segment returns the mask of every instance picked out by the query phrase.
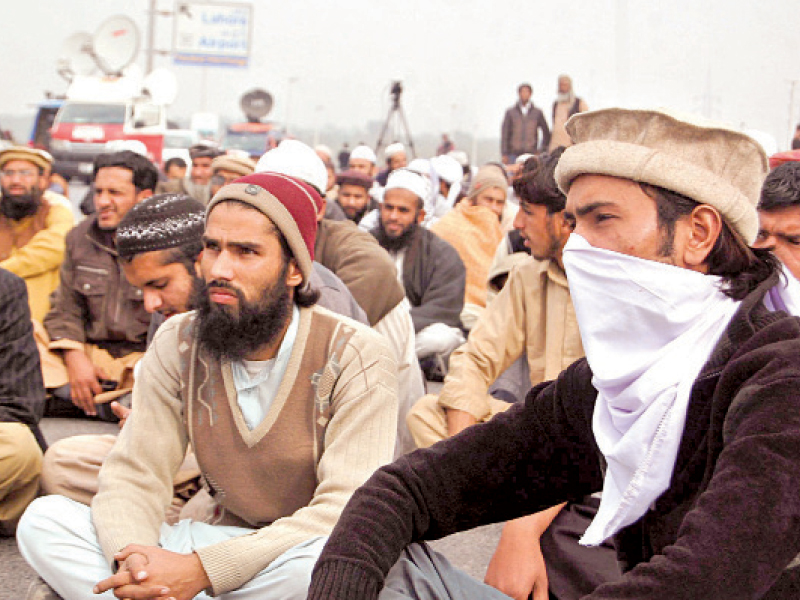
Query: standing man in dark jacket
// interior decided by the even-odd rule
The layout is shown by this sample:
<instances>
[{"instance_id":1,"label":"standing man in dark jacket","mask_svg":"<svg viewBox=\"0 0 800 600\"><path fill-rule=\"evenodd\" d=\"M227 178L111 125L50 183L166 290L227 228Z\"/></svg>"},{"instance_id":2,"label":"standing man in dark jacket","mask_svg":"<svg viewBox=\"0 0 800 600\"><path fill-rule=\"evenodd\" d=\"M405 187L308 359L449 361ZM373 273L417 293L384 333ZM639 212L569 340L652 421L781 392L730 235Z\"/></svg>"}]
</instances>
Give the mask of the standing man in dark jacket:
<instances>
[{"instance_id":1,"label":"standing man in dark jacket","mask_svg":"<svg viewBox=\"0 0 800 600\"><path fill-rule=\"evenodd\" d=\"M59 402L71 402L88 415L96 415L97 396L106 391L118 396L127 392L132 385L132 367L144 351L150 317L144 307L142 291L130 285L125 278L116 250L114 238L117 226L128 210L140 201L152 195L158 179L157 169L147 158L130 151L100 155L95 163L94 176L96 212L76 227L67 235L65 259L60 272L60 283L54 295L53 306L44 319L44 329L39 338L46 387L53 392L55 413Z\"/></svg>"},{"instance_id":2,"label":"standing man in dark jacket","mask_svg":"<svg viewBox=\"0 0 800 600\"><path fill-rule=\"evenodd\" d=\"M525 401L492 420L381 469L352 497L316 565L309 598L376 598L386 579L387 599L404 597L424 583L429 597L445 589L456 591L454 598L508 598L495 590L460 574L424 545L406 545L492 522L514 518L602 489L601 506L580 542L592 546L614 536L624 576L596 588L585 600L787 599L799 595L800 451L800 321L764 301L779 283L776 260L764 250L749 250L759 228L755 207L768 162L761 146L744 134L720 127L685 121L661 112L612 109L576 115L566 127L576 144L563 153L555 177L567 196L566 213L576 227L562 254L586 354L553 381L533 388Z\"/></svg>"},{"instance_id":3,"label":"standing man in dark jacket","mask_svg":"<svg viewBox=\"0 0 800 600\"><path fill-rule=\"evenodd\" d=\"M450 244L427 229L420 226L425 216L423 206L427 191L425 180L417 173L404 169L398 169L389 176L380 210L379 226L371 231L382 247L386 249L394 259L397 266L398 278L402 283L411 306L410 314L415 328L417 357L421 360L432 356L439 357L445 362L453 350L465 341L461 328L460 314L463 309L466 280L466 270L458 253Z\"/></svg>"},{"instance_id":4,"label":"standing man in dark jacket","mask_svg":"<svg viewBox=\"0 0 800 600\"><path fill-rule=\"evenodd\" d=\"M39 357L34 339L25 283L22 279L0 267L0 535L13 535L22 512L38 493L44 442L38 427L44 406L44 394Z\"/></svg>"},{"instance_id":5,"label":"standing man in dark jacket","mask_svg":"<svg viewBox=\"0 0 800 600\"><path fill-rule=\"evenodd\" d=\"M534 106L531 100L532 92L532 86L528 83L523 83L518 88L519 101L507 110L504 117L501 130L501 151L503 163L509 165L513 165L518 156L525 154L537 154L541 151L546 151L549 145L551 134L543 113L540 109Z\"/></svg>"}]
</instances>

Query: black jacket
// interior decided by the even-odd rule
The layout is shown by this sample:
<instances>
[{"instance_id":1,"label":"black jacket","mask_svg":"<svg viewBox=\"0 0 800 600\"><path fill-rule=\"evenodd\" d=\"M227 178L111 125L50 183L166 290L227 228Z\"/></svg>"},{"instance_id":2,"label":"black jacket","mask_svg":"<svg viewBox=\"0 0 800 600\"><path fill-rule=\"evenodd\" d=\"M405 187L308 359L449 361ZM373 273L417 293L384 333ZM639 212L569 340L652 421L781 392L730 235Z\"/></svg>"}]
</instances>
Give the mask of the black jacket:
<instances>
[{"instance_id":1,"label":"black jacket","mask_svg":"<svg viewBox=\"0 0 800 600\"><path fill-rule=\"evenodd\" d=\"M760 300L777 279L773 277L747 296L693 386L685 428L671 484L646 515L617 535L616 543L625 575L618 581L601 585L586 599L715 600L800 597L800 569L784 570L800 551L800 320L780 312L770 313ZM513 519L602 489L601 458L592 433L592 417L596 396L588 363L582 358L563 372L556 381L539 385L529 392L527 399L487 423L469 428L458 436L409 455L381 469L350 499L314 570L309 598L375 598L386 574L408 542L437 538L484 524Z\"/></svg>"},{"instance_id":2,"label":"black jacket","mask_svg":"<svg viewBox=\"0 0 800 600\"><path fill-rule=\"evenodd\" d=\"M17 422L26 424L33 432L44 450L44 441L39 431L38 424L44 410L45 392L40 364L39 354L34 340L26 287L22 279L6 270L0 268L0 422Z\"/></svg>"},{"instance_id":3,"label":"black jacket","mask_svg":"<svg viewBox=\"0 0 800 600\"><path fill-rule=\"evenodd\" d=\"M412 307L410 312L416 333L434 323L440 322L452 327L461 328L460 314L463 310L466 280L466 271L462 260L452 245L424 227L419 226L407 248L403 264L402 280L406 296Z\"/></svg>"}]
</instances>

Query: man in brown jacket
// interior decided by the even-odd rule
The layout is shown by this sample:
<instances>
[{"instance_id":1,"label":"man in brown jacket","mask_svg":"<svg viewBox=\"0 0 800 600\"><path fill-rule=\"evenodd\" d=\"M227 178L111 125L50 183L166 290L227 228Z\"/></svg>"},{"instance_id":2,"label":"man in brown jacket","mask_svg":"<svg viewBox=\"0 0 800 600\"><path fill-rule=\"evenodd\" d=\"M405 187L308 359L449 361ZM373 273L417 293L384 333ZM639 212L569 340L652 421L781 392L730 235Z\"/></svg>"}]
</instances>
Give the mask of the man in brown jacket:
<instances>
[{"instance_id":1,"label":"man in brown jacket","mask_svg":"<svg viewBox=\"0 0 800 600\"><path fill-rule=\"evenodd\" d=\"M132 206L153 194L158 175L156 167L147 159L129 150L99 156L95 163L94 174L96 212L67 234L66 256L60 272L60 284L54 295L53 306L44 319L44 331L37 331L46 388L52 392L53 399L48 406L50 411L58 414L68 400L88 415L96 415L98 396L105 391L113 391L116 397L132 386L132 367L145 349L146 335L150 319L143 305L142 292L128 283L123 275L115 247L114 235L119 222Z\"/></svg>"},{"instance_id":2,"label":"man in brown jacket","mask_svg":"<svg viewBox=\"0 0 800 600\"><path fill-rule=\"evenodd\" d=\"M531 100L532 92L532 86L528 83L523 83L518 88L519 101L506 111L501 130L501 152L504 164L513 165L518 156L525 154L536 154L548 148L550 142L551 134L543 113L540 109L533 105Z\"/></svg>"}]
</instances>

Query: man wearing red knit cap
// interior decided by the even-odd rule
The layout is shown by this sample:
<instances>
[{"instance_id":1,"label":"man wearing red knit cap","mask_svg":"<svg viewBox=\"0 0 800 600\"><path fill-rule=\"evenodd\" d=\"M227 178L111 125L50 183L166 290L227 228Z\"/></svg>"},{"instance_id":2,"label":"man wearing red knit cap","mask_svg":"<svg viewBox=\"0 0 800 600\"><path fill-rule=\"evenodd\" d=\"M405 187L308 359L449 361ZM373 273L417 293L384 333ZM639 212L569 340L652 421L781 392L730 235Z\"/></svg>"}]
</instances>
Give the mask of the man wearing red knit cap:
<instances>
[{"instance_id":1,"label":"man wearing red knit cap","mask_svg":"<svg viewBox=\"0 0 800 600\"><path fill-rule=\"evenodd\" d=\"M143 360L134 393L134 410L102 469L99 490L90 509L61 496L41 497L24 517L19 542L24 556L63 599L85 598L91 590L120 597L185 599L210 595L226 598L304 598L315 560L349 496L377 467L391 460L395 442L397 403L396 363L385 339L365 326L316 306L317 293L309 288L317 223L318 192L306 183L282 174L264 173L243 177L224 187L209 201L199 267L202 285L195 303L197 310L170 318L159 330ZM163 524L175 474L191 441L212 502L211 513L170 526ZM81 548L64 557L63 547Z\"/></svg>"}]
</instances>

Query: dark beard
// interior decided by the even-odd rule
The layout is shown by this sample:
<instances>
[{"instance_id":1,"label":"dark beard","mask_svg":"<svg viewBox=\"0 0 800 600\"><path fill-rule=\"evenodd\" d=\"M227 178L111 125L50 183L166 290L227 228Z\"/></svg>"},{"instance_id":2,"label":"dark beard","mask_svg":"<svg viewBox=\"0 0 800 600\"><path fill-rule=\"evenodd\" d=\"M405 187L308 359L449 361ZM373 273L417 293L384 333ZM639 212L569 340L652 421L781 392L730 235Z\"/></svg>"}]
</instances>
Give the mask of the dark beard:
<instances>
[{"instance_id":1,"label":"dark beard","mask_svg":"<svg viewBox=\"0 0 800 600\"><path fill-rule=\"evenodd\" d=\"M401 234L397 237L393 238L388 235L385 230L382 221L379 221L377 228L372 231L378 242L383 248L390 252L397 252L406 248L410 245L416 232L419 227L417 223L413 223Z\"/></svg>"},{"instance_id":2,"label":"dark beard","mask_svg":"<svg viewBox=\"0 0 800 600\"><path fill-rule=\"evenodd\" d=\"M370 207L369 201L365 206L356 213L354 217L351 218L352 221L358 225L367 212Z\"/></svg>"},{"instance_id":3,"label":"dark beard","mask_svg":"<svg viewBox=\"0 0 800 600\"><path fill-rule=\"evenodd\" d=\"M199 292L193 303L197 308L197 338L202 348L209 351L214 358L235 361L243 360L249 355L274 341L280 335L291 316L292 302L291 293L285 281L287 263L276 284L264 292L259 300L253 303L247 302L241 291L223 281L213 281L206 283L200 278L199 283ZM210 301L208 287L224 288L235 293L238 299L238 311L232 312L229 307L216 305Z\"/></svg>"},{"instance_id":4,"label":"dark beard","mask_svg":"<svg viewBox=\"0 0 800 600\"><path fill-rule=\"evenodd\" d=\"M17 221L35 214L41 205L42 192L38 190L33 190L29 193L17 195L10 195L7 190L2 189L2 198L0 198L0 212L8 218Z\"/></svg>"}]
</instances>

